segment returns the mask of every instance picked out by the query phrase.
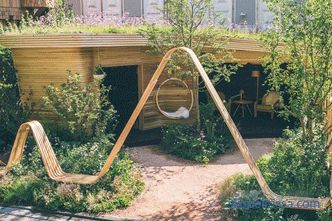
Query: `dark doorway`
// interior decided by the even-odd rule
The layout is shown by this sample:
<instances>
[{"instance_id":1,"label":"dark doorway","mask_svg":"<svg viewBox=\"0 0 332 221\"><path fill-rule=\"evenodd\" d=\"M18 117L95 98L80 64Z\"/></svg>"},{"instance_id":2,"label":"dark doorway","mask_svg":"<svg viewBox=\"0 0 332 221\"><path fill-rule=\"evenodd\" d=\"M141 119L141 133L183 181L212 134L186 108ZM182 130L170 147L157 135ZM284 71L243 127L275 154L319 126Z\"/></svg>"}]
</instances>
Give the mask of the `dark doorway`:
<instances>
[{"instance_id":1,"label":"dark doorway","mask_svg":"<svg viewBox=\"0 0 332 221\"><path fill-rule=\"evenodd\" d=\"M103 83L106 87L110 87L111 89L109 96L109 100L114 106L117 111L118 117L119 122L117 128L117 132L120 133L129 119L138 101L138 66L134 65L130 66L108 67L103 69L106 74L106 76Z\"/></svg>"},{"instance_id":2,"label":"dark doorway","mask_svg":"<svg viewBox=\"0 0 332 221\"><path fill-rule=\"evenodd\" d=\"M246 138L280 137L284 129L288 127L293 128L296 122L293 119L289 121L284 119L277 114L271 120L271 114L260 112L255 119L253 115L254 101L257 100L257 81L258 83L258 95L259 101L269 89L267 82L267 76L262 65L247 64L238 68L236 74L232 75L229 82L224 81L216 85L216 91L224 93L224 98L231 107L229 110L232 117L242 135ZM241 89L244 91L244 99L253 103L248 104L249 111L247 109L243 118L240 111L235 112L238 106L229 100L234 96L239 94ZM208 98L205 93L200 94L200 102L207 102ZM258 79L253 76L253 71L257 71L261 74ZM239 100L238 96L231 101ZM287 100L284 96L283 101Z\"/></svg>"}]
</instances>

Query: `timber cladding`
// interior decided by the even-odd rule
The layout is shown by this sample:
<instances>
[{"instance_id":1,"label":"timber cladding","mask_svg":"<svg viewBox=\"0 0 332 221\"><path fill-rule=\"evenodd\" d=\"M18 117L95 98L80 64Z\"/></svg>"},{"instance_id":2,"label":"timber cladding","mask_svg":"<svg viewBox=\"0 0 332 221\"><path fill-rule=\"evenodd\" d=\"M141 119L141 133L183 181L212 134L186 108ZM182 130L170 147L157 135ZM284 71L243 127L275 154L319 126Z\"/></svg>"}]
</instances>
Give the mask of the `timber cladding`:
<instances>
[{"instance_id":1,"label":"timber cladding","mask_svg":"<svg viewBox=\"0 0 332 221\"><path fill-rule=\"evenodd\" d=\"M167 75L163 72L156 85L145 104L140 117L139 128L142 129L150 129L154 128L159 127L168 123L177 123L192 124L196 122L197 117L198 113L198 109L195 104L190 112L190 116L188 119L174 120L168 118L161 114L156 106L156 93L158 88L161 83L168 79ZM183 106L189 108L191 102L191 98L184 94L180 94L185 91L171 87L164 90L163 98L159 100L160 106L165 107L165 111L169 111L171 112L176 111L179 107ZM141 66L141 70L139 78L139 95L141 95L148 84L157 67L158 64L144 64ZM191 78L185 80L188 86L188 87L192 89L194 94L197 94L195 83ZM197 99L197 96L194 96L194 99Z\"/></svg>"},{"instance_id":2,"label":"timber cladding","mask_svg":"<svg viewBox=\"0 0 332 221\"><path fill-rule=\"evenodd\" d=\"M45 110L40 106L42 97L45 96L46 86L50 84L59 85L67 80L68 71L75 73L80 73L82 77L82 83L93 82L93 76L96 66L108 67L132 65L138 65L138 96L142 94L158 65L162 56L154 56L147 53L146 39L136 35L115 34L111 35L101 34L102 35L88 34L54 34L52 35L23 35L19 36L15 35L8 35L0 36L0 43L12 49L13 53L14 63L17 70L19 84L20 88L21 98L24 103L33 103L35 110L39 113L45 113ZM190 118L185 120L171 120L162 115L158 110L155 103L155 97L157 86L153 91L143 109L140 115L138 124L140 129L147 129L159 127L165 123L172 122L194 123L198 115L198 107L196 86L192 79L187 79L186 82L194 93L194 106L190 114ZM266 53L257 41L240 39L241 40L231 40L227 46L227 49L234 51L234 55L238 62L245 63L261 63L261 57ZM181 106L188 106L190 97L186 96L173 97L178 91L170 91L169 96L173 96L169 104L167 99L160 100L162 107L167 107L167 111L175 110ZM166 79L166 75L162 75L157 84L159 85Z\"/></svg>"},{"instance_id":3,"label":"timber cladding","mask_svg":"<svg viewBox=\"0 0 332 221\"><path fill-rule=\"evenodd\" d=\"M20 20L22 15L25 11L29 9L48 8L54 7L55 0L0 0L0 20Z\"/></svg>"},{"instance_id":4,"label":"timber cladding","mask_svg":"<svg viewBox=\"0 0 332 221\"><path fill-rule=\"evenodd\" d=\"M92 50L85 48L53 48L48 50L40 49L13 49L14 64L18 74L18 79L22 101L24 103L34 103L37 111L42 110L40 105L42 96L45 96L45 87L50 84L59 85L65 82L68 75L68 71L81 74L83 83L90 82L92 79L92 75L94 68L92 65Z\"/></svg>"},{"instance_id":5,"label":"timber cladding","mask_svg":"<svg viewBox=\"0 0 332 221\"><path fill-rule=\"evenodd\" d=\"M0 0L0 20L3 19L8 19L19 20L21 17L21 4L20 0Z\"/></svg>"},{"instance_id":6,"label":"timber cladding","mask_svg":"<svg viewBox=\"0 0 332 221\"><path fill-rule=\"evenodd\" d=\"M150 55L146 53L147 47L146 48L147 40L137 35L115 34L51 34L49 35L0 35L0 43L9 48L12 48L15 67L17 71L22 101L36 104L35 108L41 113L46 113L40 106L41 99L45 94L45 87L50 84L59 85L67 80L68 70L82 74L82 83L92 82L95 66L100 65L106 67L132 65L138 65L138 94L141 95L145 88L147 83L160 61L161 57ZM250 39L232 39L225 45L225 49L233 51L234 60L229 62L260 64L266 52L262 46L258 41ZM154 101L155 88L153 92L139 117L139 129L147 129L157 127L166 122L175 121L168 119L158 112ZM0 19L3 14L1 10L7 9L14 10L19 3L19 0L14 0L10 1L0 0ZM196 104L191 112L190 118L186 120L176 121L190 123L196 120L194 116L198 113L197 102L197 97L195 97ZM330 110L327 115L331 127L332 125L332 113ZM187 81L190 87L195 88L193 82ZM170 105L170 109L175 104L181 103L174 103ZM158 83L164 79L163 75Z\"/></svg>"},{"instance_id":7,"label":"timber cladding","mask_svg":"<svg viewBox=\"0 0 332 221\"><path fill-rule=\"evenodd\" d=\"M50 7L54 7L54 0L21 0L21 7L28 7L37 8Z\"/></svg>"},{"instance_id":8,"label":"timber cladding","mask_svg":"<svg viewBox=\"0 0 332 221\"><path fill-rule=\"evenodd\" d=\"M134 64L139 65L138 75L138 94L141 95L158 65L160 58L146 53L144 48L138 47L118 47L116 48L27 48L20 49L18 48L12 49L15 67L17 71L22 102L34 107L34 110L45 115L45 110L41 105L42 97L46 95L46 86L52 84L58 86L67 80L68 72L77 73L81 74L82 83L92 82L95 66L100 65L104 67L133 65ZM175 122L160 114L155 104L155 99L156 87L150 97L139 118L139 128L143 130L158 127L167 122ZM191 112L190 118L182 121L184 123L191 123L195 122L196 107L194 107ZM174 105L185 106L191 101L183 99L182 104L175 101L170 102L168 106L172 109ZM193 87L193 82L189 80L187 82L190 87ZM162 76L159 83L168 77Z\"/></svg>"}]
</instances>

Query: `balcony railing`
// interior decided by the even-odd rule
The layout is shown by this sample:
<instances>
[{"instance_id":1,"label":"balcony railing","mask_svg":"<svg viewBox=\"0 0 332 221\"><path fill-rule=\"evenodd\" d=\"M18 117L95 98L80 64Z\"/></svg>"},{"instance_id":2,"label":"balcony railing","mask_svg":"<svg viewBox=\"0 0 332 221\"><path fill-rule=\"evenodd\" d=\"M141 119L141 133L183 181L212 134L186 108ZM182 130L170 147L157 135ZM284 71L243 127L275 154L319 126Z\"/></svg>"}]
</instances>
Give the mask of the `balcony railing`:
<instances>
[{"instance_id":1,"label":"balcony railing","mask_svg":"<svg viewBox=\"0 0 332 221\"><path fill-rule=\"evenodd\" d=\"M54 4L55 0L21 0L21 7L31 8L35 8L54 7Z\"/></svg>"}]
</instances>

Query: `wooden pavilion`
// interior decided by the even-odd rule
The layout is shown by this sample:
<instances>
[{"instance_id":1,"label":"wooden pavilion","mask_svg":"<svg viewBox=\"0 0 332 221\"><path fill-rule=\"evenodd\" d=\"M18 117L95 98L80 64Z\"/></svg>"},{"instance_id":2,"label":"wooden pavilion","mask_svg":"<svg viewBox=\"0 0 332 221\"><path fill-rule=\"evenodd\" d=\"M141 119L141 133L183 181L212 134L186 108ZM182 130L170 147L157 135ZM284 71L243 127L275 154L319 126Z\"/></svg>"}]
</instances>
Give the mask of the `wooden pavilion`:
<instances>
[{"instance_id":1,"label":"wooden pavilion","mask_svg":"<svg viewBox=\"0 0 332 221\"><path fill-rule=\"evenodd\" d=\"M161 57L157 57L146 53L147 47L147 40L137 35L118 34L47 34L45 35L6 35L0 36L0 44L12 49L15 67L17 71L21 97L23 102L34 102L37 112L46 112L40 107L41 99L45 94L45 87L51 83L59 85L67 80L68 70L74 73L80 73L82 77L82 83L93 82L93 75L97 66L105 68L125 66L134 66L137 70L137 85L133 88L137 88L138 99L141 96L145 88L161 59ZM228 62L235 62L243 64L261 64L266 51L259 41L251 39L230 39L225 46L226 49L232 52L234 60ZM175 120L167 118L159 112L155 103L156 88L149 98L140 115L136 126L141 130L144 130L159 127L164 124ZM189 123L195 122L197 118L198 103L196 101L189 118L183 121ZM192 81L186 82L192 90L197 88ZM198 97L197 92L193 98L197 101ZM332 114L330 113L328 117L332 122Z\"/></svg>"}]
</instances>

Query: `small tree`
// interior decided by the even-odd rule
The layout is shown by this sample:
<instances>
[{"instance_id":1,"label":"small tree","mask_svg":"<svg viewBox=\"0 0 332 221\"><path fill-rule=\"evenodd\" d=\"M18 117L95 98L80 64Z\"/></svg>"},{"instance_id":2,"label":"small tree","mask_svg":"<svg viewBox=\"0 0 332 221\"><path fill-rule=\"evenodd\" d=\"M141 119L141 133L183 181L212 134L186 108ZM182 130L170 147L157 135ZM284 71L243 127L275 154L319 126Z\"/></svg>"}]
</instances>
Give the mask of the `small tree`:
<instances>
[{"instance_id":1,"label":"small tree","mask_svg":"<svg viewBox=\"0 0 332 221\"><path fill-rule=\"evenodd\" d=\"M80 141L85 142L96 136L106 135L108 130L112 133L116 125L116 112L113 106L108 102L108 96L109 90L101 86L100 93L96 92L96 88L94 83L89 83L85 85L82 85L80 75L69 72L68 78L67 82L58 87L50 85L46 88L47 96L43 97L43 102L46 108L47 106L57 118L55 122L51 120L50 129L60 137L66 140ZM114 135L113 134L109 134L110 138Z\"/></svg>"},{"instance_id":2,"label":"small tree","mask_svg":"<svg viewBox=\"0 0 332 221\"><path fill-rule=\"evenodd\" d=\"M163 11L166 18L166 26L158 26L154 24L148 24L145 28L141 30L141 34L148 39L149 51L154 54L161 55L165 54L170 49L176 47L187 47L192 49L199 58L208 74L213 76L211 77L214 84L218 84L222 79L229 80L230 75L235 72L236 66L227 67L224 63L232 59L231 53L225 50L224 46L228 39L214 24L222 24L223 20L219 14L210 15L212 7L213 0L167 0ZM190 76L197 76L197 73L190 59L184 53L178 52L172 59L167 67L167 74L183 78ZM203 84L200 84L202 90L204 88Z\"/></svg>"},{"instance_id":3,"label":"small tree","mask_svg":"<svg viewBox=\"0 0 332 221\"><path fill-rule=\"evenodd\" d=\"M212 19L208 18L212 8L213 0L167 0L163 11L166 18L166 26L158 26L154 24L148 24L145 28L141 30L141 34L148 39L149 52L159 55L164 55L170 49L176 47L187 47L192 49L196 54L203 65L207 73L215 85L224 80L229 81L229 76L236 71L237 66L227 66L224 63L232 59L231 53L227 52L224 47L227 41L227 37L213 24L221 24L223 21L220 15L216 14L212 15L214 23L211 23ZM172 58L166 67L166 75L181 78L193 77L195 81L196 89L203 91L205 90L205 84L199 80L198 73L189 57L183 52L178 51ZM196 105L198 105L198 97L196 93ZM197 117L199 118L199 112Z\"/></svg>"},{"instance_id":4,"label":"small tree","mask_svg":"<svg viewBox=\"0 0 332 221\"><path fill-rule=\"evenodd\" d=\"M285 106L284 116L292 116L299 119L305 141L312 141L314 133L314 126L326 123L326 112L331 109L331 105L326 105L326 101L332 90L332 78L331 74L332 66L332 2L323 0L267 0L270 9L275 15L275 29L267 34L265 39L270 52L267 68L271 73L268 78L269 84L275 89L285 94L289 97L289 101ZM281 42L284 47L278 47ZM286 61L287 65L282 66Z\"/></svg>"}]
</instances>

